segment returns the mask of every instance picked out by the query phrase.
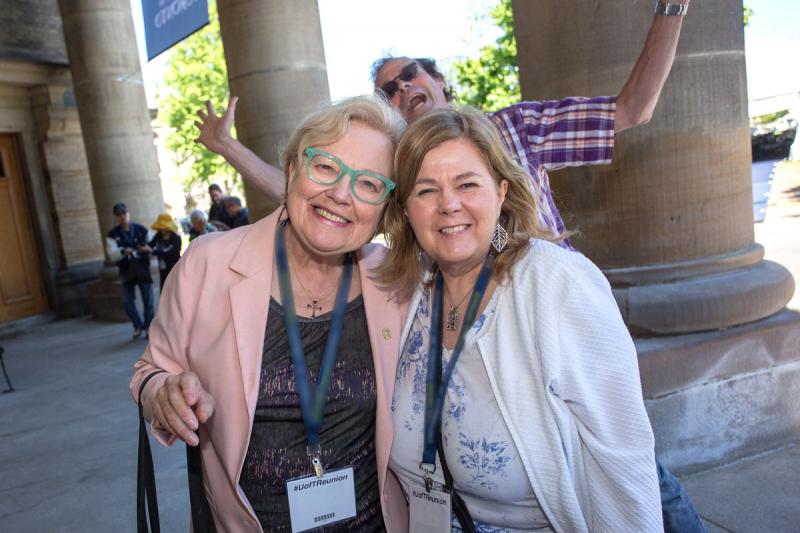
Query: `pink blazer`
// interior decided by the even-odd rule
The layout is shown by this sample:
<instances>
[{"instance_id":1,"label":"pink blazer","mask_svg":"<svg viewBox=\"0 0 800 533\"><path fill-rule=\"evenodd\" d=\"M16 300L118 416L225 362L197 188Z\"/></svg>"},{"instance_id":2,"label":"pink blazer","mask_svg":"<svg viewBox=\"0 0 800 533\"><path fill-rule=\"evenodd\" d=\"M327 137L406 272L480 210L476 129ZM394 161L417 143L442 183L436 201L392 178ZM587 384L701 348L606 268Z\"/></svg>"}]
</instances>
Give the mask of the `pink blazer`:
<instances>
[{"instance_id":1,"label":"pink blazer","mask_svg":"<svg viewBox=\"0 0 800 533\"><path fill-rule=\"evenodd\" d=\"M168 375L190 370L197 374L204 387L215 399L215 413L200 429L201 449L207 495L218 530L233 532L262 531L249 503L239 487L239 478L250 437L257 396L272 277L274 238L280 215L278 211L256 223L225 233L212 233L194 241L168 278L161 296L157 316L151 325L149 345L135 366L130 388L135 401L141 380L156 369L168 371L152 378L142 393L146 419L152 420L151 407L154 395ZM389 532L407 532L407 506L398 482L387 469L393 434L390 408L397 364L402 323L408 303L399 304L376 286L369 273L386 251L381 245L367 244L356 253L375 369L377 398L376 458L384 521ZM151 431L160 442L169 445L176 439L154 423Z\"/></svg>"}]
</instances>

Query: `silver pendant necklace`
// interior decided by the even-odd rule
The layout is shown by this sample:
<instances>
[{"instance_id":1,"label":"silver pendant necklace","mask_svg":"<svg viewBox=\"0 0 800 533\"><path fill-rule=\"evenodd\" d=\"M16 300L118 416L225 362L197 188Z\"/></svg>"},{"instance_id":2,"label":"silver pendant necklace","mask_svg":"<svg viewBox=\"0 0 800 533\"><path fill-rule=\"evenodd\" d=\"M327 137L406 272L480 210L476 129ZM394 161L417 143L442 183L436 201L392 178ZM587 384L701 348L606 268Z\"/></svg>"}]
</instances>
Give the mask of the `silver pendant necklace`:
<instances>
[{"instance_id":1,"label":"silver pendant necklace","mask_svg":"<svg viewBox=\"0 0 800 533\"><path fill-rule=\"evenodd\" d=\"M329 297L338 286L335 284L331 284L331 287L328 292L319 298L315 298L305 286L300 277L299 272L292 264L292 272L293 276L298 282L300 286L311 301L312 302L305 305L305 308L311 310L311 318L313 319L317 317L317 312L322 311L324 307L319 303ZM291 258L287 253L290 265L292 263Z\"/></svg>"},{"instance_id":2,"label":"silver pendant necklace","mask_svg":"<svg viewBox=\"0 0 800 533\"><path fill-rule=\"evenodd\" d=\"M445 329L449 331L456 331L460 318L458 311L459 307L462 305L469 295L469 291L461 300L458 304L449 306L445 322Z\"/></svg>"}]
</instances>

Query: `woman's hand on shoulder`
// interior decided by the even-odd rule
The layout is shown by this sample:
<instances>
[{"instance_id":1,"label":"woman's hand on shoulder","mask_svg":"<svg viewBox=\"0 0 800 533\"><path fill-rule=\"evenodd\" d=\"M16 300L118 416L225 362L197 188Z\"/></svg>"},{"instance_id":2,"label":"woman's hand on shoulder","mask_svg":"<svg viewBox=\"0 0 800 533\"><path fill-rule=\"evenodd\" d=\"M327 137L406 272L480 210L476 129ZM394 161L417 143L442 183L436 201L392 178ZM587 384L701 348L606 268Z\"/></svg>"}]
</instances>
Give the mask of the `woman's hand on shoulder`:
<instances>
[{"instance_id":1,"label":"woman's hand on shoulder","mask_svg":"<svg viewBox=\"0 0 800 533\"><path fill-rule=\"evenodd\" d=\"M191 446L196 446L199 442L196 432L200 424L204 423L213 415L215 402L214 398L204 389L197 375L189 371L168 377L156 393L153 405L153 419L158 422L163 429L171 433Z\"/></svg>"}]
</instances>

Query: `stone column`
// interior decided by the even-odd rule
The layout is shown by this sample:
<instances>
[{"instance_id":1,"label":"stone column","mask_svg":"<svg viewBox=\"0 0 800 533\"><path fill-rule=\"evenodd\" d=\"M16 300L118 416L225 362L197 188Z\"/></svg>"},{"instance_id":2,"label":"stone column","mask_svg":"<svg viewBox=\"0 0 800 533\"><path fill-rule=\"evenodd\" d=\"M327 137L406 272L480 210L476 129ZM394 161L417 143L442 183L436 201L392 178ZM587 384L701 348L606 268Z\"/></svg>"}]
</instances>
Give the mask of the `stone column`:
<instances>
[{"instance_id":1,"label":"stone column","mask_svg":"<svg viewBox=\"0 0 800 533\"><path fill-rule=\"evenodd\" d=\"M741 1L707 0L692 3L684 23L676 60L651 122L618 135L612 165L564 170L551 176L554 191L569 228L581 230L572 242L603 269L611 282L622 313L632 331L642 334L665 334L723 328L760 319L779 311L790 299L794 289L793 278L783 266L763 260L763 247L754 243L752 210L751 167ZM576 95L618 94L642 48L652 17L652 0L633 0L624 4L608 1L588 3L578 0L529 2L514 0L513 5L523 99L545 99Z\"/></svg>"},{"instance_id":2,"label":"stone column","mask_svg":"<svg viewBox=\"0 0 800 533\"><path fill-rule=\"evenodd\" d=\"M129 207L132 219L148 227L164 209L154 137L146 101L129 0L59 0L65 37L99 222L102 237L115 225L111 206L121 201Z\"/></svg>"},{"instance_id":3,"label":"stone column","mask_svg":"<svg viewBox=\"0 0 800 533\"><path fill-rule=\"evenodd\" d=\"M59 0L72 76L94 197L102 238L115 224L111 206L118 202L126 203L131 213L131 219L148 227L164 209L156 151L145 95L129 0ZM100 271L100 282L90 286L90 305L95 318L127 321L121 305L121 287L116 269L107 258L107 267Z\"/></svg>"},{"instance_id":4,"label":"stone column","mask_svg":"<svg viewBox=\"0 0 800 533\"><path fill-rule=\"evenodd\" d=\"M89 307L88 284L96 281L98 269L102 267L104 260L104 250L102 243L82 133L68 69L64 68L64 76L56 76L48 83L31 87L29 91L37 138L47 179L47 195L51 202L51 210L44 214L57 229L53 241L58 257L57 262L49 267L54 283L53 308L61 317L82 316L92 311Z\"/></svg>"},{"instance_id":5,"label":"stone column","mask_svg":"<svg viewBox=\"0 0 800 533\"><path fill-rule=\"evenodd\" d=\"M220 2L218 7L231 93L240 97L235 120L239 140L271 165L280 166L280 154L287 143L290 135L304 116L330 101L317 0L246 0L236 2ZM254 188L245 184L251 221L262 218L277 206Z\"/></svg>"},{"instance_id":6,"label":"stone column","mask_svg":"<svg viewBox=\"0 0 800 533\"><path fill-rule=\"evenodd\" d=\"M37 129L37 134L48 178L53 211L49 216L58 224L58 250L65 268L88 263L94 264L103 259L104 254L82 133L71 85L67 79L65 83L51 83L30 88L31 106Z\"/></svg>"}]
</instances>

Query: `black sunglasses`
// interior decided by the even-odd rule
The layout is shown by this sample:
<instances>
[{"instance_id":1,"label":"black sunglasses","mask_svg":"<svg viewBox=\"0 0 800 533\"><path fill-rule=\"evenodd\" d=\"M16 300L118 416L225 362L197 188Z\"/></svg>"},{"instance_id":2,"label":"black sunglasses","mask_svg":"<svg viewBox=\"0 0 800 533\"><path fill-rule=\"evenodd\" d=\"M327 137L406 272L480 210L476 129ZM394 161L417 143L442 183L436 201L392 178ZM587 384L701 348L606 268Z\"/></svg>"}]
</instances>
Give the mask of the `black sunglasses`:
<instances>
[{"instance_id":1,"label":"black sunglasses","mask_svg":"<svg viewBox=\"0 0 800 533\"><path fill-rule=\"evenodd\" d=\"M386 97L390 99L394 97L398 90L398 80L406 82L410 82L416 78L418 74L418 64L414 61L405 66L395 78L387 82L380 87L380 91L386 95Z\"/></svg>"}]
</instances>

